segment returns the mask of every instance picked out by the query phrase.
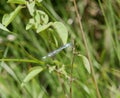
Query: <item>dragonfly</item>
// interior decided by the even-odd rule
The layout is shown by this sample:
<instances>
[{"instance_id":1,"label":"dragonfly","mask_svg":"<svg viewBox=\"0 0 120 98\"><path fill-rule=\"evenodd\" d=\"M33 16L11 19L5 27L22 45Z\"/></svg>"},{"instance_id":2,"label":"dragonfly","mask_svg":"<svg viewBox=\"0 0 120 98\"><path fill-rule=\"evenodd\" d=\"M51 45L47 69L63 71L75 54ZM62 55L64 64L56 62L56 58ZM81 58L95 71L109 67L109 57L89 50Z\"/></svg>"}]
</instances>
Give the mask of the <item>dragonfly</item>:
<instances>
[{"instance_id":1,"label":"dragonfly","mask_svg":"<svg viewBox=\"0 0 120 98\"><path fill-rule=\"evenodd\" d=\"M45 59L53 56L57 54L64 49L68 47L72 46L72 43L68 43L55 50L47 54L47 55L42 57L42 59Z\"/></svg>"}]
</instances>

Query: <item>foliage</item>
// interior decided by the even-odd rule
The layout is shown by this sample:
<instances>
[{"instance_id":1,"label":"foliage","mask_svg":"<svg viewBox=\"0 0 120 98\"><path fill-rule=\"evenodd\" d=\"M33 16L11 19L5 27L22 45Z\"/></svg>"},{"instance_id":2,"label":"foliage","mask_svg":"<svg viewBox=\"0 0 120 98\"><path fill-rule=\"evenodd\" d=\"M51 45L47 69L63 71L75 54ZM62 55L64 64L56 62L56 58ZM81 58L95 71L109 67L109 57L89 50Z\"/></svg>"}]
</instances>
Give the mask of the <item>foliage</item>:
<instances>
[{"instance_id":1,"label":"foliage","mask_svg":"<svg viewBox=\"0 0 120 98\"><path fill-rule=\"evenodd\" d=\"M0 69L0 98L70 98L96 98L97 96L96 91L91 73L91 68L89 62L86 55L87 53L82 38L78 33L82 31L80 31L74 7L73 2L69 0L7 0L1 0L0 5ZM82 19L82 23L90 53L90 57L95 71L95 76L100 92L102 98L120 98L119 90L120 74L119 76L120 60L120 32L119 28L120 24L120 17L119 12L120 4L119 0L110 0L102 1L78 0L77 5L81 15ZM46 55L50 52L57 49L68 42L72 43L72 47L68 47L52 57L44 59L41 58ZM69 90L72 89L72 92ZM72 42L74 39L74 43Z\"/></svg>"}]
</instances>

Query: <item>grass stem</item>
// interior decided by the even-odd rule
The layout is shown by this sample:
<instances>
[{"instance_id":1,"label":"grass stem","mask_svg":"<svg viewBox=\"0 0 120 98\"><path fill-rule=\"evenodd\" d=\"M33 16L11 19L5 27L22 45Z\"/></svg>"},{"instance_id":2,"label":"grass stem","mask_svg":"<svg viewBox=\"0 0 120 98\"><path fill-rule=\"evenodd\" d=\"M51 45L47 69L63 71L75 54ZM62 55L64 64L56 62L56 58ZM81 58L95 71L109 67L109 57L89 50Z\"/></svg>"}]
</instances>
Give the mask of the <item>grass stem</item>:
<instances>
[{"instance_id":1,"label":"grass stem","mask_svg":"<svg viewBox=\"0 0 120 98\"><path fill-rule=\"evenodd\" d=\"M70 79L70 98L72 98L72 84L73 80L72 82L73 78L72 80L73 74L73 67L75 55L74 53L75 53L74 41L73 39L73 44L72 53L73 53L71 62L71 66Z\"/></svg>"},{"instance_id":2,"label":"grass stem","mask_svg":"<svg viewBox=\"0 0 120 98\"><path fill-rule=\"evenodd\" d=\"M92 65L92 62L90 57L90 53L88 47L87 42L84 31L83 32L83 27L81 22L81 18L79 14L76 2L76 0L73 0L74 4L75 11L78 19L78 22L81 33L85 47L87 56L90 64L90 66L92 77L93 82L95 86L98 98L102 98L101 97L98 87L95 76L94 69ZM80 33L79 34L80 36Z\"/></svg>"}]
</instances>

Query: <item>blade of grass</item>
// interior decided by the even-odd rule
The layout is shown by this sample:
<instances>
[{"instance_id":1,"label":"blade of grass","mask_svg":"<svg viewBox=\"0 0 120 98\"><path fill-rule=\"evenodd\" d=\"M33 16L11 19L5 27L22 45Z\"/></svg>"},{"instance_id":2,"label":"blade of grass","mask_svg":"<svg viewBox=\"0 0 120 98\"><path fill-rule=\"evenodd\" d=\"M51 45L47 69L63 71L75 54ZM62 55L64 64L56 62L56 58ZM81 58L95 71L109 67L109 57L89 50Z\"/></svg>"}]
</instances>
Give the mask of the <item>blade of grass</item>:
<instances>
[{"instance_id":1,"label":"blade of grass","mask_svg":"<svg viewBox=\"0 0 120 98\"><path fill-rule=\"evenodd\" d=\"M43 65L44 65L44 62L38 60L34 60L24 59L0 59L0 61L11 62L9 61L14 62L23 62L36 63Z\"/></svg>"},{"instance_id":2,"label":"blade of grass","mask_svg":"<svg viewBox=\"0 0 120 98\"><path fill-rule=\"evenodd\" d=\"M7 47L3 55L3 58L2 59L0 59L1 62L1 67L4 68L20 85L21 79L17 76L17 74L14 72L14 70L11 69L9 66L6 64L5 61L13 61L12 59L4 59L7 56L8 50L9 48ZM27 91L27 92L31 97L32 98L32 96L31 94L26 87L23 88ZM14 59L15 61L20 61L16 59L16 60ZM0 71L1 71L1 68ZM21 61L21 60L20 60ZM27 60L26 60L27 61Z\"/></svg>"},{"instance_id":3,"label":"blade of grass","mask_svg":"<svg viewBox=\"0 0 120 98\"><path fill-rule=\"evenodd\" d=\"M107 28L111 31L109 32L111 37L112 42L111 40L113 47L113 48L116 53L119 60L119 64L120 63L120 59L119 50L120 52L119 45L120 47L118 40L118 39L117 36L118 38L117 33L117 28L115 27L117 27L115 23L116 23L115 17L115 13L113 8L112 5L112 1L110 0L106 1L106 5L109 12L108 11L109 15L108 17L102 5L102 2L99 0L98 0L100 8L101 8L102 13L104 17L105 22L107 26ZM114 38L112 34L116 35L114 36Z\"/></svg>"}]
</instances>

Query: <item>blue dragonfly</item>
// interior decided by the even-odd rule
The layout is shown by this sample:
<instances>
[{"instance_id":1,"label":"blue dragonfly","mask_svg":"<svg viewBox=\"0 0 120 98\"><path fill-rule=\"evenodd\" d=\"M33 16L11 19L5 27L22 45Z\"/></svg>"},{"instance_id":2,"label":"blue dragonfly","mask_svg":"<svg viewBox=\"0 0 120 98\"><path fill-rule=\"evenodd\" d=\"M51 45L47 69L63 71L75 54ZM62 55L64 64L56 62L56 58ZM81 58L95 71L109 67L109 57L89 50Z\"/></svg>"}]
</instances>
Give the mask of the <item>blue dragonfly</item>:
<instances>
[{"instance_id":1,"label":"blue dragonfly","mask_svg":"<svg viewBox=\"0 0 120 98\"><path fill-rule=\"evenodd\" d=\"M64 49L68 47L72 46L72 43L68 43L55 50L47 54L47 55L42 57L42 59L45 59L53 56L57 54Z\"/></svg>"}]
</instances>

